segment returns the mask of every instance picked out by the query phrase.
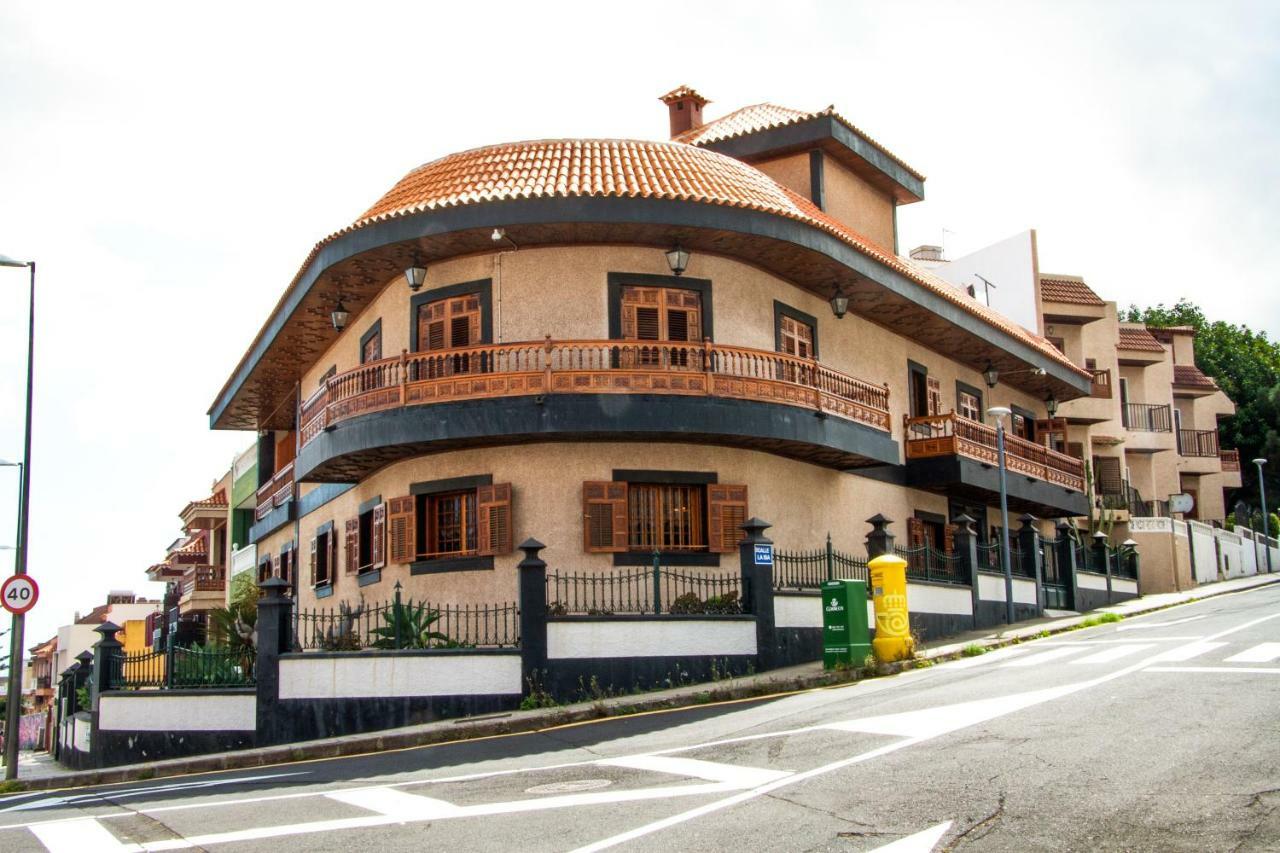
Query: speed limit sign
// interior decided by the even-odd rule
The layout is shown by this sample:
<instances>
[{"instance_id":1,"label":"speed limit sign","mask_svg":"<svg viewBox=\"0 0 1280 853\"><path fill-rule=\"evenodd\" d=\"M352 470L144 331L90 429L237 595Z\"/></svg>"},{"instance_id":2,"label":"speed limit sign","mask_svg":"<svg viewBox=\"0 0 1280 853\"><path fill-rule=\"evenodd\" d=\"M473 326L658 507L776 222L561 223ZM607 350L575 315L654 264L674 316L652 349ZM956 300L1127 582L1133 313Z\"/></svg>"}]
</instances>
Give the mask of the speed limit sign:
<instances>
[{"instance_id":1,"label":"speed limit sign","mask_svg":"<svg viewBox=\"0 0 1280 853\"><path fill-rule=\"evenodd\" d=\"M24 614L34 606L38 600L39 590L38 585L30 575L15 575L8 577L0 587L0 602L6 610L15 615Z\"/></svg>"}]
</instances>

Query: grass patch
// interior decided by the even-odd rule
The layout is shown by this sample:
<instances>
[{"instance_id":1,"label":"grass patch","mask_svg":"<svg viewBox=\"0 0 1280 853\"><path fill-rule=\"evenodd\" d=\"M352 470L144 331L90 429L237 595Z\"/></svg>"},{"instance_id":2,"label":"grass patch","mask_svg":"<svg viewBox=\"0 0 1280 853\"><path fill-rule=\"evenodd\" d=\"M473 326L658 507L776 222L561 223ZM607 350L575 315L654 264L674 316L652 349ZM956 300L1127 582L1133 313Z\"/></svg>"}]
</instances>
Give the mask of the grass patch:
<instances>
[{"instance_id":1,"label":"grass patch","mask_svg":"<svg viewBox=\"0 0 1280 853\"><path fill-rule=\"evenodd\" d=\"M1080 628L1084 628L1093 627L1098 625L1122 621L1123 617L1117 613L1109 612L1087 617L1079 625Z\"/></svg>"},{"instance_id":2,"label":"grass patch","mask_svg":"<svg viewBox=\"0 0 1280 853\"><path fill-rule=\"evenodd\" d=\"M986 653L989 651L986 647L976 643L970 643L961 649L961 654L965 657L975 657Z\"/></svg>"},{"instance_id":3,"label":"grass patch","mask_svg":"<svg viewBox=\"0 0 1280 853\"><path fill-rule=\"evenodd\" d=\"M26 784L19 780L4 780L0 782L0 794L9 794L19 792L26 790Z\"/></svg>"}]
</instances>

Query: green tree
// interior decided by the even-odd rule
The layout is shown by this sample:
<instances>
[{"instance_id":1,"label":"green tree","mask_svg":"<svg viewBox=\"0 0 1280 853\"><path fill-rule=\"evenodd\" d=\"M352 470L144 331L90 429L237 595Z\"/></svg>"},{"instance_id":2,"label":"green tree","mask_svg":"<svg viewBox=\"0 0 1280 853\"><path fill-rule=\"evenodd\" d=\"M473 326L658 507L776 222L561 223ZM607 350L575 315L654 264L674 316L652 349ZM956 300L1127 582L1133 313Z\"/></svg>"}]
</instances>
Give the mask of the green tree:
<instances>
[{"instance_id":1,"label":"green tree","mask_svg":"<svg viewBox=\"0 0 1280 853\"><path fill-rule=\"evenodd\" d=\"M1132 304L1120 319L1157 327L1190 326L1196 329L1196 366L1212 378L1237 407L1236 415L1224 421L1220 431L1222 446L1236 448L1240 451L1243 487L1233 496L1256 506L1258 498L1257 470L1250 460L1259 457L1267 458L1266 485L1271 506L1280 505L1280 344L1269 339L1265 332L1251 330L1248 326L1208 320L1197 305L1182 298L1171 307L1161 303L1144 309Z\"/></svg>"}]
</instances>

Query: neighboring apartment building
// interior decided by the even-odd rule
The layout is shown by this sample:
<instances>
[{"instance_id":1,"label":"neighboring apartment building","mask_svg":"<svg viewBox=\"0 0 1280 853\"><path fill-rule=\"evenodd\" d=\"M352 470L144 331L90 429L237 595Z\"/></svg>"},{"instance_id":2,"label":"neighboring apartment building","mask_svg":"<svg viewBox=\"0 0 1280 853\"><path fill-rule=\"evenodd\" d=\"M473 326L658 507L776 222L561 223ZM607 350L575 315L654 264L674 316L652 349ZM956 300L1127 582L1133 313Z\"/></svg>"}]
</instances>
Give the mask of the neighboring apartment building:
<instances>
[{"instance_id":1,"label":"neighboring apartment building","mask_svg":"<svg viewBox=\"0 0 1280 853\"><path fill-rule=\"evenodd\" d=\"M162 602L140 598L130 591L110 591L106 603L98 606L83 616L77 613L73 622L58 629L54 658L56 662L51 675L54 679L69 668L79 654L90 649L101 638L95 630L106 621L124 628L129 621L143 621L160 610Z\"/></svg>"},{"instance_id":2,"label":"neighboring apartment building","mask_svg":"<svg viewBox=\"0 0 1280 853\"><path fill-rule=\"evenodd\" d=\"M594 573L652 561L737 571L738 524L753 515L772 522L771 536L783 547L809 547L831 534L838 549L861 550L868 516L884 513L902 539L945 546L953 519L968 513L985 539L999 519L995 435L985 408L1008 404L1034 423L1050 406L1089 396L1093 379L1053 345L897 253L896 208L923 199L923 177L832 109L810 114L762 103L704 124L704 98L685 86L666 95L672 141L573 139L499 144L447 156L413 170L352 224L316 246L209 410L213 428L257 431L257 515L249 534L263 575L275 573L291 583L302 607L391 598L396 582L415 600L492 601L516 598L516 543L536 536L551 566ZM1016 437L1009 444L1010 511L1053 519L1087 512L1081 460Z\"/></svg>"},{"instance_id":3,"label":"neighboring apartment building","mask_svg":"<svg viewBox=\"0 0 1280 853\"><path fill-rule=\"evenodd\" d=\"M56 688L56 682L61 671L55 671L57 659L58 637L55 635L44 642L30 648L30 656L25 667L23 690L23 701L24 711L34 713L46 711L53 705Z\"/></svg>"}]
</instances>

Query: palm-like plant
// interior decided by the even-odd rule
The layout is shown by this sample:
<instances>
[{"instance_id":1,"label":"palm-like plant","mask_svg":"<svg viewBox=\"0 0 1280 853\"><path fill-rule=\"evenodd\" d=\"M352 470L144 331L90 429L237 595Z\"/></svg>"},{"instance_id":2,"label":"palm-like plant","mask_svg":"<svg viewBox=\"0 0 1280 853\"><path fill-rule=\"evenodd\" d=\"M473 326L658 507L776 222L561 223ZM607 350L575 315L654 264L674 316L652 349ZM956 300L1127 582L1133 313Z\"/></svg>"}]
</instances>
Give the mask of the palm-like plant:
<instances>
[{"instance_id":1,"label":"palm-like plant","mask_svg":"<svg viewBox=\"0 0 1280 853\"><path fill-rule=\"evenodd\" d=\"M439 618L439 611L426 609L426 603L414 605L411 600L407 603L395 602L382 614L387 623L374 629L373 633L380 638L373 643L374 648L387 649L426 649L432 646L434 642L449 643L448 636L432 629Z\"/></svg>"}]
</instances>

